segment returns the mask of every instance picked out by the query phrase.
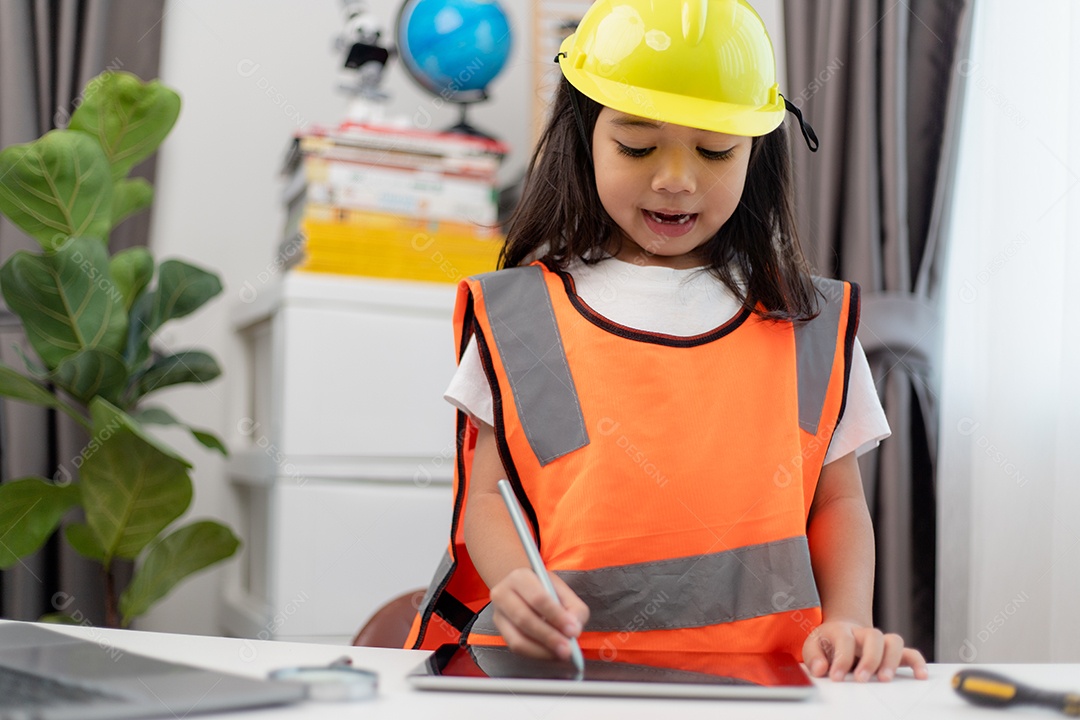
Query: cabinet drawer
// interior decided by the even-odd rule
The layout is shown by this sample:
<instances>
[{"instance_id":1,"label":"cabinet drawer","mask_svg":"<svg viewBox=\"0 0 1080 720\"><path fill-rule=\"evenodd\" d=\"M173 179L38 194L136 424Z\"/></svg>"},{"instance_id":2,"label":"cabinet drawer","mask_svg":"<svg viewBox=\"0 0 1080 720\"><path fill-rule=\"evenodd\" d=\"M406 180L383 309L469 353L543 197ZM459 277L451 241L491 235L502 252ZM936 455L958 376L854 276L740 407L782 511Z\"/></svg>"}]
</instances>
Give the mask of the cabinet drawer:
<instances>
[{"instance_id":1,"label":"cabinet drawer","mask_svg":"<svg viewBox=\"0 0 1080 720\"><path fill-rule=\"evenodd\" d=\"M346 456L409 458L420 461L444 453L454 438L454 411L442 396L455 370L451 309L440 315L354 311L288 307L280 313L287 341L283 347L280 446L287 456L341 457Z\"/></svg>"},{"instance_id":2,"label":"cabinet drawer","mask_svg":"<svg viewBox=\"0 0 1080 720\"><path fill-rule=\"evenodd\" d=\"M287 482L276 487L276 529L270 540L278 561L272 563L271 605L282 621L275 634L279 638L323 636L351 636L383 603L405 592L427 586L448 543L452 505L450 485L435 484L423 489L395 484L308 481L303 485Z\"/></svg>"}]
</instances>

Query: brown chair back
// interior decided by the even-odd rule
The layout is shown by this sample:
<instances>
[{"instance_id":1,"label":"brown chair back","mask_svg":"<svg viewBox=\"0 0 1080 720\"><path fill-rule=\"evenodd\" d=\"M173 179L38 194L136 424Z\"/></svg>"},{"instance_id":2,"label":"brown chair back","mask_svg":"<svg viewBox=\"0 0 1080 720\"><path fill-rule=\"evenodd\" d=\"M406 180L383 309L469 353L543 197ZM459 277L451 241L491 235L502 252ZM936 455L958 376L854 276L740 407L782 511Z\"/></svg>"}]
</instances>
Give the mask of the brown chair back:
<instances>
[{"instance_id":1,"label":"brown chair back","mask_svg":"<svg viewBox=\"0 0 1080 720\"><path fill-rule=\"evenodd\" d=\"M395 648L402 648L408 636L414 618L427 589L419 589L406 593L391 600L382 606L362 627L352 641L352 645L357 646Z\"/></svg>"}]
</instances>

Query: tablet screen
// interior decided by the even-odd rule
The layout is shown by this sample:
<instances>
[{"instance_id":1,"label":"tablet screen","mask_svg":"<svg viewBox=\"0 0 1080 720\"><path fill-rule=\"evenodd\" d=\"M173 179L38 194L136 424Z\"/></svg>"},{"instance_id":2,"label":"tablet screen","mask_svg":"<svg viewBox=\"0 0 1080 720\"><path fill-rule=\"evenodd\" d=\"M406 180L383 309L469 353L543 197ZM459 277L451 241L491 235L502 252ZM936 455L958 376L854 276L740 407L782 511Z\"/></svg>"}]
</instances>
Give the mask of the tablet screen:
<instances>
[{"instance_id":1,"label":"tablet screen","mask_svg":"<svg viewBox=\"0 0 1080 720\"><path fill-rule=\"evenodd\" d=\"M734 654L690 652L629 651L584 651L585 661L584 676L579 679L571 662L536 660L517 655L503 647L443 645L408 678L414 686L427 689L585 694L792 699L805 697L813 692L813 683L797 661L788 654Z\"/></svg>"}]
</instances>

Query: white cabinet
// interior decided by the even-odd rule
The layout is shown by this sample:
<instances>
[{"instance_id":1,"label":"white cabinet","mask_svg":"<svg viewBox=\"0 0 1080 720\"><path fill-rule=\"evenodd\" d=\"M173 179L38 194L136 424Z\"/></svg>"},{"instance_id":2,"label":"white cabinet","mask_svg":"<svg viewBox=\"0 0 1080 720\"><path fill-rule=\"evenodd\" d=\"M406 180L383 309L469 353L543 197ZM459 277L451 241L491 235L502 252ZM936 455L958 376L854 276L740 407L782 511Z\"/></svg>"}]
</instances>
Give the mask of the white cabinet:
<instances>
[{"instance_id":1,"label":"white cabinet","mask_svg":"<svg viewBox=\"0 0 1080 720\"><path fill-rule=\"evenodd\" d=\"M427 585L449 538L455 413L441 397L455 368L451 326L455 286L299 273L294 272L267 286L234 312L234 325L243 340L249 363L248 410L239 425L250 441L230 458L229 477L241 515L242 555L239 569L225 588L222 621L229 635L345 643L376 609L393 596Z\"/></svg>"}]
</instances>

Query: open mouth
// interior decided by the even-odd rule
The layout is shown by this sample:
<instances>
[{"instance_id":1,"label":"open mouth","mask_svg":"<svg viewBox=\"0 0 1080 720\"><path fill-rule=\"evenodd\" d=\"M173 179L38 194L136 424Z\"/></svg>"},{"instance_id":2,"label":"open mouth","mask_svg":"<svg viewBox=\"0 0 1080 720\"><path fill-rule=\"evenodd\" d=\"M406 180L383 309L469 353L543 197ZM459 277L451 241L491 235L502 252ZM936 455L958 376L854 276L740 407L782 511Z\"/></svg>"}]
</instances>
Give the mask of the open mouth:
<instances>
[{"instance_id":1,"label":"open mouth","mask_svg":"<svg viewBox=\"0 0 1080 720\"><path fill-rule=\"evenodd\" d=\"M644 212L653 220L658 223L674 225L685 225L697 216L692 213L686 214L670 214L655 212L656 211L645 210Z\"/></svg>"},{"instance_id":2,"label":"open mouth","mask_svg":"<svg viewBox=\"0 0 1080 720\"><path fill-rule=\"evenodd\" d=\"M667 213L643 209L642 213L646 226L654 233L660 236L672 238L680 237L689 233L695 228L698 215L697 213Z\"/></svg>"}]
</instances>

